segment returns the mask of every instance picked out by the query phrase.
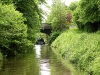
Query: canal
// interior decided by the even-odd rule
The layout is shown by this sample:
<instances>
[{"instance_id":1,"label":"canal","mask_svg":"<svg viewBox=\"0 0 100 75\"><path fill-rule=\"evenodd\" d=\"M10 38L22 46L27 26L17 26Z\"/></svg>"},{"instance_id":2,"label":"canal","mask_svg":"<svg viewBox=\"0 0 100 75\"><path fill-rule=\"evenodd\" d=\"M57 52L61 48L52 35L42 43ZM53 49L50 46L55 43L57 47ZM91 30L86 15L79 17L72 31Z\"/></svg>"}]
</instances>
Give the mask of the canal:
<instances>
[{"instance_id":1,"label":"canal","mask_svg":"<svg viewBox=\"0 0 100 75\"><path fill-rule=\"evenodd\" d=\"M58 60L56 55L52 52L51 48L47 45L35 45L35 46L34 50L26 54L20 55L16 57L5 59L4 61L0 61L0 75L77 75L75 74L70 73L72 72L65 66L61 64L63 63L59 60ZM85 75L87 74L82 74L78 73L76 74L78 75Z\"/></svg>"}]
</instances>

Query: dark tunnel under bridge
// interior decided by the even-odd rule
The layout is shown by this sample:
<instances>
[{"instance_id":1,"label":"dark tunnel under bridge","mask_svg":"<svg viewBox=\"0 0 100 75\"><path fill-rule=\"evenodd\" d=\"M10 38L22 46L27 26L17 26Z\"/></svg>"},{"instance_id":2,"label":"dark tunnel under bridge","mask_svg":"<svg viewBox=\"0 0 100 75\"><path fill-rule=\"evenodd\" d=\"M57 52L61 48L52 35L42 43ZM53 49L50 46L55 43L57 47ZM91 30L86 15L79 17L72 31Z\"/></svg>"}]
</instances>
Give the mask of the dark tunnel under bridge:
<instances>
[{"instance_id":1,"label":"dark tunnel under bridge","mask_svg":"<svg viewBox=\"0 0 100 75\"><path fill-rule=\"evenodd\" d=\"M43 23L41 29L40 27L40 32L43 33L44 33L48 36L47 37L51 34L52 30L52 27L50 23ZM45 44L45 43L43 38L39 38L36 43L37 45L41 45ZM47 39L48 41L48 38Z\"/></svg>"}]
</instances>

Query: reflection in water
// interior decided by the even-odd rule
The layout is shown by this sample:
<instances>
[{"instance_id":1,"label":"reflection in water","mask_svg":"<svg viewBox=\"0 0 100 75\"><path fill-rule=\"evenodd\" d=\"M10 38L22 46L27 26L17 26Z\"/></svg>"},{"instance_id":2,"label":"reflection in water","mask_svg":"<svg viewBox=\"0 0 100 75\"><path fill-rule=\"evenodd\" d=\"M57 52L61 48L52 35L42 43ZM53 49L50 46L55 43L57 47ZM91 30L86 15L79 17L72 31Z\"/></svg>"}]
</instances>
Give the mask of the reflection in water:
<instances>
[{"instance_id":1,"label":"reflection in water","mask_svg":"<svg viewBox=\"0 0 100 75\"><path fill-rule=\"evenodd\" d=\"M38 58L40 62L40 72L41 74L39 75L71 75L69 70L64 66L61 64L60 60L57 59L55 54L53 53L51 49L48 45L44 45L40 46L41 45L36 45L35 49L36 48L37 59ZM37 57L40 56L40 59Z\"/></svg>"},{"instance_id":2,"label":"reflection in water","mask_svg":"<svg viewBox=\"0 0 100 75\"><path fill-rule=\"evenodd\" d=\"M61 60L57 59L57 57L52 51L48 45L43 45L39 46L41 45L36 45L35 48L36 49L31 52L27 54L22 55L18 57L8 59L3 62L0 61L0 75L73 75L69 72L71 71L65 66L61 63ZM85 74L78 73L76 74L72 74L75 75L87 75Z\"/></svg>"},{"instance_id":3,"label":"reflection in water","mask_svg":"<svg viewBox=\"0 0 100 75\"><path fill-rule=\"evenodd\" d=\"M25 54L18 57L8 59L3 62L1 72L0 70L0 75L39 75L39 69L36 59L35 52L30 52L32 53Z\"/></svg>"},{"instance_id":4,"label":"reflection in water","mask_svg":"<svg viewBox=\"0 0 100 75\"><path fill-rule=\"evenodd\" d=\"M49 63L47 59L42 59L41 64L41 75L50 75L50 67Z\"/></svg>"},{"instance_id":5,"label":"reflection in water","mask_svg":"<svg viewBox=\"0 0 100 75\"><path fill-rule=\"evenodd\" d=\"M38 59L40 62L40 75L51 75L50 72L50 66L48 56L49 52L48 54L48 48L47 47L49 46L41 45L37 45L35 46L36 50L36 55ZM39 60L39 58L40 58L40 59Z\"/></svg>"},{"instance_id":6,"label":"reflection in water","mask_svg":"<svg viewBox=\"0 0 100 75\"><path fill-rule=\"evenodd\" d=\"M36 58L40 58L41 56L40 57L41 53L41 45L35 45L36 53Z\"/></svg>"},{"instance_id":7,"label":"reflection in water","mask_svg":"<svg viewBox=\"0 0 100 75\"><path fill-rule=\"evenodd\" d=\"M67 67L62 64L61 60L58 59L56 55L52 52L51 60L50 65L51 63L51 75L71 75L70 71Z\"/></svg>"}]
</instances>

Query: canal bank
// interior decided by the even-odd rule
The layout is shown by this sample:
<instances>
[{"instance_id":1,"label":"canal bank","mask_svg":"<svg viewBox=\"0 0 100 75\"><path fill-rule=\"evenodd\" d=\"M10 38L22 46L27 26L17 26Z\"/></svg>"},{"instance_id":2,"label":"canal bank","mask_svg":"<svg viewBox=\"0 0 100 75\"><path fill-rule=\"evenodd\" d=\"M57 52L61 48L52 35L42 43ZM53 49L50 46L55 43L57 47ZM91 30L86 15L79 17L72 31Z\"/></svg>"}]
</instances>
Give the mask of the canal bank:
<instances>
[{"instance_id":1,"label":"canal bank","mask_svg":"<svg viewBox=\"0 0 100 75\"><path fill-rule=\"evenodd\" d=\"M36 50L37 52L36 53L38 58L40 62L39 65L40 63L40 72L41 74L39 75L89 75L87 73L81 70L77 67L74 67L76 66L72 64L68 61L62 58L62 56L61 56L57 53L55 48L51 48L50 46L46 45L37 45L36 48L37 46Z\"/></svg>"},{"instance_id":2,"label":"canal bank","mask_svg":"<svg viewBox=\"0 0 100 75\"><path fill-rule=\"evenodd\" d=\"M71 29L69 30L68 30L64 32L60 35L58 37L51 45L51 47L56 48L53 50L56 50L56 53L60 54L65 60L69 60L72 63L77 65L80 69L85 71L86 72L90 75L99 75L100 73L100 33L99 31L95 33L89 33L81 32L80 30L76 29Z\"/></svg>"},{"instance_id":3,"label":"canal bank","mask_svg":"<svg viewBox=\"0 0 100 75\"><path fill-rule=\"evenodd\" d=\"M62 64L63 67L66 68L66 75L90 75L87 72L85 72L78 67L76 65L69 62L69 61L63 58L62 57L57 51L58 50L52 47L52 52L54 54L54 57L56 58L56 63L58 60ZM63 75L63 73L60 74L57 74L57 75ZM64 69L60 69L60 71ZM59 69L59 68L58 68ZM59 70L58 70L59 71Z\"/></svg>"}]
</instances>

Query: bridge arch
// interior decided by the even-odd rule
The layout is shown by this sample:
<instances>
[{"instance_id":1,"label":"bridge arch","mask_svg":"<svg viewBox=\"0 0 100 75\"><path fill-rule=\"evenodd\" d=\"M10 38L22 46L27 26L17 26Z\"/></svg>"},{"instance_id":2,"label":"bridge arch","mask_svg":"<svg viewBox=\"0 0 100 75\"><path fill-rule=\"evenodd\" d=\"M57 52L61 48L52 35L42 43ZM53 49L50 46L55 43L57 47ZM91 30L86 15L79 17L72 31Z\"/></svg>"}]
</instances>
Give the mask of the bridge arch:
<instances>
[{"instance_id":1,"label":"bridge arch","mask_svg":"<svg viewBox=\"0 0 100 75\"><path fill-rule=\"evenodd\" d=\"M52 28L51 23L43 23L43 24L40 30L41 33L46 33L44 34L50 35L52 32Z\"/></svg>"}]
</instances>

